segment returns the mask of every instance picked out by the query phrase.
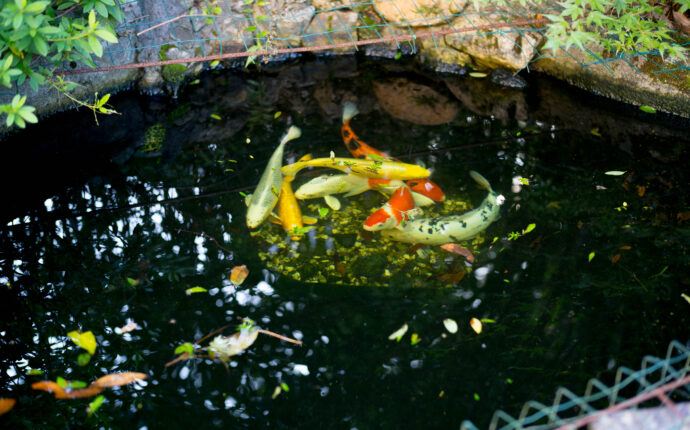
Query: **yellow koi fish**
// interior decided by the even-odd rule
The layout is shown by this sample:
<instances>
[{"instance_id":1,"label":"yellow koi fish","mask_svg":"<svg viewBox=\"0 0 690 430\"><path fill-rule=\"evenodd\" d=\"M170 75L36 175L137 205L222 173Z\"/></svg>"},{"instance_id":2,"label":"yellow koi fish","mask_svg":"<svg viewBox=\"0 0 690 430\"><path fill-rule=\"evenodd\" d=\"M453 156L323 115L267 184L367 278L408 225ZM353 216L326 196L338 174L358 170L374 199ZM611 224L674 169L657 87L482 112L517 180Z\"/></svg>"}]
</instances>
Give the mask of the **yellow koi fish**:
<instances>
[{"instance_id":1,"label":"yellow koi fish","mask_svg":"<svg viewBox=\"0 0 690 430\"><path fill-rule=\"evenodd\" d=\"M367 160L357 159L332 157L334 158L319 158L307 161L298 162L282 167L281 170L284 175L293 177L301 170L306 167L324 167L336 169L348 173L353 173L370 178L398 180L418 179L430 176L430 172L426 169L416 165L387 160Z\"/></svg>"},{"instance_id":2,"label":"yellow koi fish","mask_svg":"<svg viewBox=\"0 0 690 430\"><path fill-rule=\"evenodd\" d=\"M280 196L278 203L277 212L283 228L288 234L302 230L304 225L302 218L302 214L296 198L292 190L291 181L287 180L284 180L282 186ZM291 240L300 240L300 235L292 235Z\"/></svg>"},{"instance_id":3,"label":"yellow koi fish","mask_svg":"<svg viewBox=\"0 0 690 430\"><path fill-rule=\"evenodd\" d=\"M281 169L285 143L289 141L298 138L301 134L301 130L295 126L291 126L270 158L250 201L246 217L246 223L249 228L256 228L266 220L277 203L283 180Z\"/></svg>"}]
</instances>

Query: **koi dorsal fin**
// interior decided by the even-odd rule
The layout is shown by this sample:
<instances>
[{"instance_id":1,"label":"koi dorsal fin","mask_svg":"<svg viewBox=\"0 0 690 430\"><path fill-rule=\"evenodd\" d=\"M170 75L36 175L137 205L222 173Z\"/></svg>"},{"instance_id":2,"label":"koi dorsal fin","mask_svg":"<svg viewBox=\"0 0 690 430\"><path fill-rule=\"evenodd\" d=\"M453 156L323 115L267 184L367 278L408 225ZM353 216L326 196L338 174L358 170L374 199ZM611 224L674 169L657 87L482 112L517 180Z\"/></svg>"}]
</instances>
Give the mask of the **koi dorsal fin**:
<instances>
[{"instance_id":1,"label":"koi dorsal fin","mask_svg":"<svg viewBox=\"0 0 690 430\"><path fill-rule=\"evenodd\" d=\"M477 172L473 170L470 171L470 176L484 189L492 193L492 189L490 184L487 179Z\"/></svg>"}]
</instances>

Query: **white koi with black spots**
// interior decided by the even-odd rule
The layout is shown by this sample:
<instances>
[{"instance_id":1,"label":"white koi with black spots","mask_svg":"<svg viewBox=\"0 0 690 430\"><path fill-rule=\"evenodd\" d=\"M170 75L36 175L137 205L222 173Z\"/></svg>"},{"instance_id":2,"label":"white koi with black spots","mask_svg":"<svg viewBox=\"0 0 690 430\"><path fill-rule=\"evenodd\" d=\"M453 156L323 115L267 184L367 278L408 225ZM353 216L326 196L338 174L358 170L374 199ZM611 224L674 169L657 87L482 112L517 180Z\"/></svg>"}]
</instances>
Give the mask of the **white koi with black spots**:
<instances>
[{"instance_id":1,"label":"white koi with black spots","mask_svg":"<svg viewBox=\"0 0 690 430\"><path fill-rule=\"evenodd\" d=\"M382 236L401 242L417 244L439 245L458 242L470 239L483 231L496 220L500 218L500 207L504 202L506 198L492 190L488 181L482 175L472 170L469 175L489 193L480 206L473 210L460 215L444 216L429 218L420 218L409 221L397 228L382 231Z\"/></svg>"}]
</instances>

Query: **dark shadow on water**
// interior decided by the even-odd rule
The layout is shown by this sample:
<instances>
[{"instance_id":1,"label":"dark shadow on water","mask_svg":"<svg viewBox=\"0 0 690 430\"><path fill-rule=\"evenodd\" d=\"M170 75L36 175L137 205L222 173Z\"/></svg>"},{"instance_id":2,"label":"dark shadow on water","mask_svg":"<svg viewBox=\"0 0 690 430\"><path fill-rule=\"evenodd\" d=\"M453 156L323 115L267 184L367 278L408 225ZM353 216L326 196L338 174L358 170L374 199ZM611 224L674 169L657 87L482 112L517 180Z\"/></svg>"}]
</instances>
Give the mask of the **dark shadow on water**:
<instances>
[{"instance_id":1,"label":"dark shadow on water","mask_svg":"<svg viewBox=\"0 0 690 430\"><path fill-rule=\"evenodd\" d=\"M121 94L111 99L121 116L101 118L97 128L88 114L62 113L5 140L0 237L0 397L17 398L17 407L0 418L0 426L10 428L179 428L192 426L246 428L457 428L465 418L484 429L497 408L516 415L528 399L550 403L558 385L583 393L587 379L595 376L611 381L617 366L637 368L644 354L663 355L670 340L688 341L688 267L687 121L642 112L558 86L546 78L526 75L530 87L518 91L470 78L438 77L384 64L359 63L345 58L276 68L261 76L213 72L182 90L177 100ZM250 193L287 124L298 124L304 135L286 148L286 159L296 159L306 153L346 155L340 136L341 107L344 100L355 100L362 111L352 126L364 140L407 161L425 163L451 199L463 199L475 207L485 194L469 182L468 170L479 170L507 199L501 219L490 227L475 251L474 269L455 285L444 284L435 277L394 278L384 287L305 283L269 267L261 255L270 245L244 227L244 192ZM263 335L226 370L221 364L199 359L164 367L178 346L246 316L254 319L261 327L305 342L301 348ZM145 384L108 390L100 410L89 418L85 410L90 400L58 400L30 389L30 383L44 378L91 381L110 372L127 370L150 374ZM394 97L389 81L429 88L436 102L394 100L420 118L456 112L452 121L437 125L411 124L382 109L378 96ZM100 345L87 366L76 364L80 351L65 335L72 330L93 331ZM229 283L231 267L246 263L251 275L240 287ZM439 270L461 270L466 264L457 256L440 254ZM369 210L383 202L373 192L346 202ZM472 317L490 319L479 336L468 325ZM406 322L410 329L399 343L387 337ZM454 318L461 328L455 335L444 330L443 318ZM402 257L405 248L392 245L379 251ZM119 330L130 320L140 328L124 335ZM186 288L202 286L210 291L186 296ZM425 263L422 256L413 255L409 267ZM290 388L271 399L281 382ZM27 375L28 368L43 370L40 376ZM263 228L280 237L278 225ZM610 170L626 171L622 176L605 175ZM534 222L534 231L519 235ZM411 346L412 332L421 340Z\"/></svg>"}]
</instances>

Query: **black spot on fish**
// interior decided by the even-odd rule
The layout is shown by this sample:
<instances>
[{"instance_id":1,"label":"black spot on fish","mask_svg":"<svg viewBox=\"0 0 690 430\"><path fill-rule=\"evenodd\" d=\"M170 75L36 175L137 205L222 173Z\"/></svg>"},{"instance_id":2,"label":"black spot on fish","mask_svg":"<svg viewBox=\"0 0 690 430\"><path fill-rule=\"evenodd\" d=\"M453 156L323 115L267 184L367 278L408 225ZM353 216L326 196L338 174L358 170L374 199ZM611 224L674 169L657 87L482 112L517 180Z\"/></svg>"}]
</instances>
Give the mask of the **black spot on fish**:
<instances>
[{"instance_id":1,"label":"black spot on fish","mask_svg":"<svg viewBox=\"0 0 690 430\"><path fill-rule=\"evenodd\" d=\"M432 234L433 232L433 227L429 227L427 231L428 234Z\"/></svg>"},{"instance_id":2,"label":"black spot on fish","mask_svg":"<svg viewBox=\"0 0 690 430\"><path fill-rule=\"evenodd\" d=\"M343 129L342 134L343 138L348 140L350 139L352 134L351 133L349 129Z\"/></svg>"},{"instance_id":3,"label":"black spot on fish","mask_svg":"<svg viewBox=\"0 0 690 430\"><path fill-rule=\"evenodd\" d=\"M463 220L464 221L461 221L462 228L467 228L467 222Z\"/></svg>"},{"instance_id":4,"label":"black spot on fish","mask_svg":"<svg viewBox=\"0 0 690 430\"><path fill-rule=\"evenodd\" d=\"M487 202L487 205L486 205L488 209L492 209L493 208L493 204L489 202Z\"/></svg>"}]
</instances>

